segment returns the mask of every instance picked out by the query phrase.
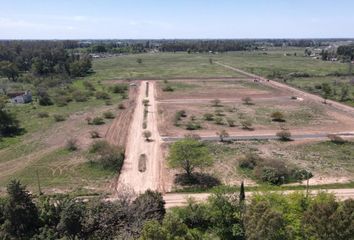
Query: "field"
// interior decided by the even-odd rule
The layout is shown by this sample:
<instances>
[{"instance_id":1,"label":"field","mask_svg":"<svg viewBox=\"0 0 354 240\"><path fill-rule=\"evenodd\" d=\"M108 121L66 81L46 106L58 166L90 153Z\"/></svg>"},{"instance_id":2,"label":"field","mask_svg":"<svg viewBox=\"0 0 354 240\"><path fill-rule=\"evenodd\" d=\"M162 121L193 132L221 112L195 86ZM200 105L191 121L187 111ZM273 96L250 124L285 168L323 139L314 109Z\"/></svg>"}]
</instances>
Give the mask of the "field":
<instances>
[{"instance_id":1,"label":"field","mask_svg":"<svg viewBox=\"0 0 354 240\"><path fill-rule=\"evenodd\" d=\"M274 133L283 129L288 129L293 133L300 133L333 132L348 131L352 129L353 124L347 121L346 115L338 111L329 108L323 104L317 103L307 99L291 99L292 93L287 91L273 88L269 85L255 82L251 79L237 80L230 80L184 80L178 81L174 80L168 81L160 81L157 98L159 102L159 113L161 121L159 123L160 131L163 136L182 136L191 132L204 136L210 136L223 129L227 130L230 134L253 135L268 133ZM275 112L281 112L284 117L283 121L274 121L271 115ZM242 121L248 121L252 123L252 131L242 129ZM188 131L187 128L190 122L200 126L193 131ZM180 118L180 120L176 121L176 114L181 111L185 111L186 116ZM216 98L220 100L219 106L214 106L213 102ZM172 87L174 91L164 91L167 85ZM247 104L243 99L247 97L251 98L251 103ZM234 126L229 125L228 120L232 120Z\"/></svg>"},{"instance_id":2,"label":"field","mask_svg":"<svg viewBox=\"0 0 354 240\"><path fill-rule=\"evenodd\" d=\"M148 162L154 169L148 169L140 180L132 168L125 176L129 183L131 176L137 176L136 181L163 191L172 191L173 176L177 171L166 168L167 144L162 142L165 137L182 137L186 134L197 134L203 137L216 137L215 141L209 145L217 161L211 169L206 169L221 179L223 184L235 184L246 177L250 183L255 183L254 179L237 168L237 161L246 151L255 151L270 158L280 158L290 163L308 168L316 175L312 183L326 183L347 182L353 180L353 165L350 161L353 157L352 143L337 145L327 141L292 142L284 143L277 141L236 142L228 145L217 143L217 132L225 130L232 136L275 135L279 130L288 129L293 135L308 134L321 134L353 131L354 127L353 115L329 104L324 104L308 95L304 98L294 98L294 92L265 81L259 82L242 73L220 66L218 62L283 82L283 77L295 72L310 73L310 77L288 77L286 84L318 94L323 94L317 86L328 82L337 94L332 94L331 98L340 100L340 94L343 84L348 84L352 77L331 77L333 73L346 73L347 65L335 62L325 62L302 56L303 49L278 49L265 52L245 52L214 54L156 53L129 55L95 60L93 66L95 73L83 78L78 78L70 85L73 89L86 92L84 81L91 82L97 91L108 93L110 100L98 99L91 94L85 102L73 101L64 106L41 106L36 102L24 105L8 105L9 110L16 115L24 132L19 136L2 138L0 142L0 193L4 193L6 185L10 179L17 178L26 183L31 191L38 192L38 179L43 192L71 192L82 194L110 193L112 185L117 184L117 172L90 164L89 146L94 141L90 136L90 131L94 130L111 143L118 145L127 145L127 160L135 164L135 158L130 156L139 156L146 153L148 160L158 159L158 163ZM152 131L153 141L149 143L142 138L143 126L143 110L141 100L148 97L150 102L147 113L147 129ZM124 99L126 95L113 93L110 89L113 84L123 83L133 83L129 95L131 99ZM111 111L116 119L104 119L105 125L87 125L87 119L103 115L107 111ZM66 141L72 138L78 139L79 151L70 151L66 149ZM281 112L284 118L280 121L275 121L271 115L275 112ZM67 120L58 122L53 119L55 114L64 116ZM144 95L146 81L150 83L150 96ZM33 86L14 84L13 89L24 88L33 89ZM50 93L54 95L61 89L52 89ZM118 109L119 103L124 103L125 109ZM183 115L176 119L176 113L184 111ZM38 117L44 111L49 117ZM349 85L350 98L354 88ZM150 179L155 182L149 184L146 179ZM252 124L245 128L245 122ZM292 56L284 56L288 51ZM162 182L166 183L163 187L159 186ZM147 173L154 175L146 178ZM345 103L352 104L350 99ZM135 124L133 128L128 126Z\"/></svg>"}]
</instances>

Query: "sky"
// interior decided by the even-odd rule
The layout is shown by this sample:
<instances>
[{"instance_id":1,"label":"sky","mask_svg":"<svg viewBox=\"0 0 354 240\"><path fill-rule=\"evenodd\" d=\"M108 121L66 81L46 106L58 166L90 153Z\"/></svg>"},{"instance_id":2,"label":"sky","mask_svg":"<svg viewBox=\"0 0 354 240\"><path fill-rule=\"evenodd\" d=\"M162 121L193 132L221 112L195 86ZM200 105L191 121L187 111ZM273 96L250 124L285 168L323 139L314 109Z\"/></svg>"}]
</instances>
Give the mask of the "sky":
<instances>
[{"instance_id":1,"label":"sky","mask_svg":"<svg viewBox=\"0 0 354 240\"><path fill-rule=\"evenodd\" d=\"M124 0L0 0L0 39L148 39L241 38L354 38L354 0L348 0Z\"/></svg>"}]
</instances>

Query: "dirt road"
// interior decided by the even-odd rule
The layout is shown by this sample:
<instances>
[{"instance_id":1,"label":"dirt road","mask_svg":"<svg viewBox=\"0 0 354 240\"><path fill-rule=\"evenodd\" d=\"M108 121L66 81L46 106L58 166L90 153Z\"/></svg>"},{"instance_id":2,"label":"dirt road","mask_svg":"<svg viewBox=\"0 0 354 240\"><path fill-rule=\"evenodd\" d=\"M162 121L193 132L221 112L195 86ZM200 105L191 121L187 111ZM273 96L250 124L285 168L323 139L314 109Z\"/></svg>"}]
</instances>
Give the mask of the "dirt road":
<instances>
[{"instance_id":1,"label":"dirt road","mask_svg":"<svg viewBox=\"0 0 354 240\"><path fill-rule=\"evenodd\" d=\"M249 73L240 69L234 67L218 62L215 63L217 64L231 70L233 70L240 73L250 77L254 79L258 79L262 84L270 85L275 88L288 90L289 91L294 94L294 96L303 98L304 99L311 100L317 102L322 102L324 101L322 97L312 94L303 91L298 89L279 82L273 81L254 74ZM340 110L349 114L354 115L354 108L351 107L331 100L327 100L327 106L330 107Z\"/></svg>"},{"instance_id":2,"label":"dirt road","mask_svg":"<svg viewBox=\"0 0 354 240\"><path fill-rule=\"evenodd\" d=\"M176 207L181 206L183 206L187 204L189 198L193 199L197 202L202 202L206 201L211 194L209 193L190 193L192 194L184 193L173 193L169 194L164 194L164 199L166 203L166 208ZM324 191L335 195L337 199L342 200L348 199L350 198L354 198L354 189L330 189L328 190L313 190L309 191L310 196L311 195L315 195L319 193ZM291 190L289 190L281 192L284 194L289 194L295 192ZM246 198L251 196L254 192L246 192Z\"/></svg>"},{"instance_id":3,"label":"dirt road","mask_svg":"<svg viewBox=\"0 0 354 240\"><path fill-rule=\"evenodd\" d=\"M137 94L136 106L133 115L132 121L129 129L129 133L126 148L126 158L120 175L118 181L117 188L118 192L121 187L125 188L127 187L132 189L137 193L141 193L149 189L153 190L157 190L161 192L165 192L165 188L164 184L162 170L163 172L163 157L161 149L162 140L158 131L157 124L157 108L155 100L155 82L149 82L148 96L146 96L147 81L142 81ZM147 128L143 130L144 114L144 106L142 102L145 98L149 100L148 112L146 122L147 120ZM143 153L146 155L146 170L142 172L139 171L139 159ZM149 130L152 134L151 141L146 141L143 136L144 130Z\"/></svg>"}]
</instances>

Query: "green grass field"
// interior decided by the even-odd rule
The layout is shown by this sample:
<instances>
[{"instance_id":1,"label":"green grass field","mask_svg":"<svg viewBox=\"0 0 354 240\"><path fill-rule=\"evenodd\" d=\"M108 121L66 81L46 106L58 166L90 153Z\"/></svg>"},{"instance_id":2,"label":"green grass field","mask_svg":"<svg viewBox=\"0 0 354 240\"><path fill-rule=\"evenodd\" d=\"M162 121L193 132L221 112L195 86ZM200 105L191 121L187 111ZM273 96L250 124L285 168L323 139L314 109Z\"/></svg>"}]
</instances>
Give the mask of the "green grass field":
<instances>
[{"instance_id":1,"label":"green grass field","mask_svg":"<svg viewBox=\"0 0 354 240\"><path fill-rule=\"evenodd\" d=\"M209 58L213 56L206 54L169 53L168 53L158 53L154 54L143 54L129 55L117 57L95 60L94 63L94 69L96 73L91 75L88 79L95 80L130 79L154 79L185 78L192 77L196 78L201 77L242 77L242 75L224 68L215 64L209 64ZM142 63L140 65L137 61L138 58L142 59Z\"/></svg>"}]
</instances>

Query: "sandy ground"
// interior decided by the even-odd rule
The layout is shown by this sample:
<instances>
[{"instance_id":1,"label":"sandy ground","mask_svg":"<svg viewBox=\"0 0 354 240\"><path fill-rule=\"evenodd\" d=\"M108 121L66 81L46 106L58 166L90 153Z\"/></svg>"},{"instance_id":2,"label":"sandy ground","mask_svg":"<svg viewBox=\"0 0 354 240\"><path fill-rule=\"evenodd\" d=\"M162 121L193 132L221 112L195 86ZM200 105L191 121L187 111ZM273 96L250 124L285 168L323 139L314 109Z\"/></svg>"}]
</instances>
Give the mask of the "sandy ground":
<instances>
[{"instance_id":1,"label":"sandy ground","mask_svg":"<svg viewBox=\"0 0 354 240\"><path fill-rule=\"evenodd\" d=\"M120 175L118 181L117 188L118 192L120 188L131 188L134 192L139 193L143 192L149 189L153 190L157 190L161 192L165 192L170 190L168 185L164 180L164 165L163 156L161 148L162 141L157 126L157 108L155 100L155 83L151 81L149 83L149 93L147 98L146 95L146 81L143 81L139 87L136 102L137 102L129 131L128 140L126 146L126 158ZM144 128L143 130L144 112L144 106L142 102L144 99L148 99L149 103L147 121L147 128L152 134L151 141L146 141L143 136ZM138 164L141 154L146 154L146 169L144 172L140 172L138 168Z\"/></svg>"},{"instance_id":2,"label":"sandy ground","mask_svg":"<svg viewBox=\"0 0 354 240\"><path fill-rule=\"evenodd\" d=\"M166 203L165 207L167 208L184 206L188 203L188 199L192 199L197 202L205 202L211 194L209 193L190 193L192 194L184 193L170 193L172 194L168 194L164 195L164 199ZM354 198L354 189L332 189L330 190L310 190L309 193L311 195L315 195L319 193L320 192L325 192L330 193L335 195L338 200L343 200L347 199ZM246 199L250 197L255 192L246 192ZM282 194L290 194L296 191L289 190L287 191L283 191Z\"/></svg>"}]
</instances>

